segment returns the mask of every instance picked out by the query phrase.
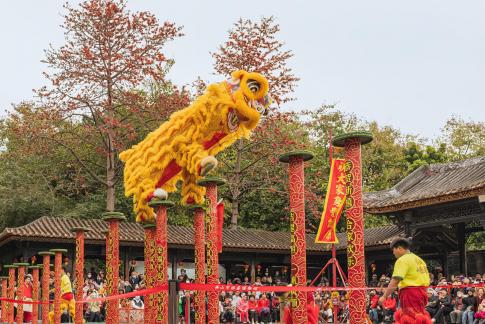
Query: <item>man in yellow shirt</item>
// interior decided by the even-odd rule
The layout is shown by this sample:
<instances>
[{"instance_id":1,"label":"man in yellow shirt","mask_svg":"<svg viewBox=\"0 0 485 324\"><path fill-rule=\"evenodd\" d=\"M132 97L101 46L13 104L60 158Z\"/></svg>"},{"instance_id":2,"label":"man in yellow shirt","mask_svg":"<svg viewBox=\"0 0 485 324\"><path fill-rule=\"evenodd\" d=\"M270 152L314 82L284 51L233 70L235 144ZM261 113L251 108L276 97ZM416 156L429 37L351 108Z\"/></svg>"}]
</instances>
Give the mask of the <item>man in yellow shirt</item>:
<instances>
[{"instance_id":1,"label":"man in yellow shirt","mask_svg":"<svg viewBox=\"0 0 485 324\"><path fill-rule=\"evenodd\" d=\"M410 251L411 241L405 238L396 238L391 243L391 248L397 260L395 264L391 282L389 284L384 294L379 301L382 304L388 296L392 294L395 289L399 288L399 296L400 308L394 315L397 324L432 324L431 319L425 308L427 301L427 294L426 287L429 286L429 275L426 264L422 259Z\"/></svg>"},{"instance_id":2,"label":"man in yellow shirt","mask_svg":"<svg viewBox=\"0 0 485 324\"><path fill-rule=\"evenodd\" d=\"M75 314L75 304L74 295L72 289L71 280L67 274L67 270L64 265L61 270L61 304L60 302L61 313L68 312L71 318L74 318ZM49 323L52 324L54 323L54 311L52 310L49 314ZM78 288L82 290L82 287Z\"/></svg>"}]
</instances>

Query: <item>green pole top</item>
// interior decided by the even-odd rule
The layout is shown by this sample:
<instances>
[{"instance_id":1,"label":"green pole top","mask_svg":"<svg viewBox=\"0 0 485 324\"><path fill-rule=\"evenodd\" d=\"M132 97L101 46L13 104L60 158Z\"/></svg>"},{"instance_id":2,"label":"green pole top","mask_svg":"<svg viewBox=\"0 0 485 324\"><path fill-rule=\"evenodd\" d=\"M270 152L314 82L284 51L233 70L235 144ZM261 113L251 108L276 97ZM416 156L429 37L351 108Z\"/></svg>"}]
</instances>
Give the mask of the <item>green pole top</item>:
<instances>
[{"instance_id":1,"label":"green pole top","mask_svg":"<svg viewBox=\"0 0 485 324\"><path fill-rule=\"evenodd\" d=\"M373 140L373 137L371 133L367 131L354 131L356 132L352 132L340 134L334 137L332 141L332 144L337 147L345 147L345 142L348 140L353 139L357 139L360 143L362 145L369 143Z\"/></svg>"},{"instance_id":2,"label":"green pole top","mask_svg":"<svg viewBox=\"0 0 485 324\"><path fill-rule=\"evenodd\" d=\"M156 228L156 224L154 223L142 223L143 228L146 229L154 229Z\"/></svg>"},{"instance_id":3,"label":"green pole top","mask_svg":"<svg viewBox=\"0 0 485 324\"><path fill-rule=\"evenodd\" d=\"M22 262L20 263L16 263L12 264L18 267L27 267L31 264L28 263L24 263Z\"/></svg>"},{"instance_id":4,"label":"green pole top","mask_svg":"<svg viewBox=\"0 0 485 324\"><path fill-rule=\"evenodd\" d=\"M114 212L114 211L112 212L104 212L102 215L102 219L106 221L116 220L121 221L125 221L126 219L126 218L123 213L119 212Z\"/></svg>"},{"instance_id":5,"label":"green pole top","mask_svg":"<svg viewBox=\"0 0 485 324\"><path fill-rule=\"evenodd\" d=\"M51 249L48 251L52 252L57 253L66 253L69 251L66 249Z\"/></svg>"},{"instance_id":6,"label":"green pole top","mask_svg":"<svg viewBox=\"0 0 485 324\"><path fill-rule=\"evenodd\" d=\"M191 211L194 211L198 209L204 209L204 206L197 204L189 204L185 206Z\"/></svg>"},{"instance_id":7,"label":"green pole top","mask_svg":"<svg viewBox=\"0 0 485 324\"><path fill-rule=\"evenodd\" d=\"M218 186L224 185L226 182L227 181L223 179L218 177L205 177L197 181L197 185L206 187L209 185L214 184Z\"/></svg>"},{"instance_id":8,"label":"green pole top","mask_svg":"<svg viewBox=\"0 0 485 324\"><path fill-rule=\"evenodd\" d=\"M32 265L27 268L32 269L39 269L43 267L40 265Z\"/></svg>"},{"instance_id":9,"label":"green pole top","mask_svg":"<svg viewBox=\"0 0 485 324\"><path fill-rule=\"evenodd\" d=\"M2 280L6 279L5 280L10 278L7 276L0 276L1 281Z\"/></svg>"},{"instance_id":10,"label":"green pole top","mask_svg":"<svg viewBox=\"0 0 485 324\"><path fill-rule=\"evenodd\" d=\"M50 256L55 255L55 253L50 251L42 251L37 253L42 256L47 255L48 255Z\"/></svg>"},{"instance_id":11,"label":"green pole top","mask_svg":"<svg viewBox=\"0 0 485 324\"><path fill-rule=\"evenodd\" d=\"M297 151L293 151L280 155L279 160L281 162L285 163L289 163L292 157L293 158L302 158L304 162L305 161L311 160L314 156L312 152L301 150L295 150Z\"/></svg>"},{"instance_id":12,"label":"green pole top","mask_svg":"<svg viewBox=\"0 0 485 324\"><path fill-rule=\"evenodd\" d=\"M4 265L4 268L10 269L11 268L17 268L19 267L15 264L12 264L8 265Z\"/></svg>"},{"instance_id":13,"label":"green pole top","mask_svg":"<svg viewBox=\"0 0 485 324\"><path fill-rule=\"evenodd\" d=\"M151 207L156 207L165 206L168 208L172 207L175 205L174 202L167 200L165 200L154 198L147 204Z\"/></svg>"},{"instance_id":14,"label":"green pole top","mask_svg":"<svg viewBox=\"0 0 485 324\"><path fill-rule=\"evenodd\" d=\"M74 233L81 232L88 232L92 230L91 228L87 227L79 226L81 227L73 227L69 230Z\"/></svg>"}]
</instances>

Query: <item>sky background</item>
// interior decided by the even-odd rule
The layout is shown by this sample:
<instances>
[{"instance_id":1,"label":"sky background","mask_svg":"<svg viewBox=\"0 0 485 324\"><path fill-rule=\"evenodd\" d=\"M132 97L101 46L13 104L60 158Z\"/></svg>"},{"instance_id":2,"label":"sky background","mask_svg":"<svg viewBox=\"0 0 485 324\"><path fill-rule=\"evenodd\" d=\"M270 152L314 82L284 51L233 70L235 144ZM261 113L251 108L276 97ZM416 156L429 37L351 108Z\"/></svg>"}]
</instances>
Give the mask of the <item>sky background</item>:
<instances>
[{"instance_id":1,"label":"sky background","mask_svg":"<svg viewBox=\"0 0 485 324\"><path fill-rule=\"evenodd\" d=\"M460 116L466 120L485 121L485 1L434 1L410 0L397 2L385 0L326 1L188 1L130 0L127 6L132 10L147 10L153 12L160 21L168 20L184 26L185 36L167 45L165 55L175 59L176 63L169 76L178 85L188 84L199 76L206 80L215 81L220 79L213 74L211 52L225 41L231 25L241 17L256 20L263 16L275 16L281 28L279 37L294 54L289 64L300 79L295 95L299 99L285 106L285 110L313 109L323 104L336 103L338 108L368 120L375 120L381 125L390 125L404 132L431 138L437 137L446 120L453 115ZM41 74L45 67L40 61L44 56L43 51L51 42L54 46L63 44L63 30L58 26L62 23L63 1L45 0L5 1L0 12L0 37L2 44L0 54L0 116L5 116L5 110L11 109L11 104L33 98L32 90L46 84Z\"/></svg>"}]
</instances>

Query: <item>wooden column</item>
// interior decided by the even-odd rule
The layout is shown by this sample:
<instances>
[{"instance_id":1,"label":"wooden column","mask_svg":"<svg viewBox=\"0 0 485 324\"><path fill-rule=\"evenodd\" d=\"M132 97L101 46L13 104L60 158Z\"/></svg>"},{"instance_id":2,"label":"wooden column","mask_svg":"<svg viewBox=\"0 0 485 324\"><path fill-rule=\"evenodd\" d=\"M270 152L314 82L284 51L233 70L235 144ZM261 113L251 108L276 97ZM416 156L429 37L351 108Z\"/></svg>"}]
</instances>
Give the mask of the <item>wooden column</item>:
<instances>
[{"instance_id":1,"label":"wooden column","mask_svg":"<svg viewBox=\"0 0 485 324\"><path fill-rule=\"evenodd\" d=\"M219 281L218 242L218 224L216 207L217 203L217 187L225 183L225 180L214 177L207 177L197 181L197 185L206 187L207 210L206 217L206 241L207 283L210 284L217 284ZM217 292L208 292L208 324L219 324L219 301Z\"/></svg>"},{"instance_id":2,"label":"wooden column","mask_svg":"<svg viewBox=\"0 0 485 324\"><path fill-rule=\"evenodd\" d=\"M362 199L362 171L361 146L372 141L372 134L363 131L344 134L337 136L333 139L333 145L339 147L345 147L345 163L347 194L345 206L347 233L347 254L348 276L348 283L350 287L365 287L365 270L364 235L363 200ZM350 323L365 323L366 317L366 300L365 291L361 290L350 291L349 298L349 315Z\"/></svg>"},{"instance_id":3,"label":"wooden column","mask_svg":"<svg viewBox=\"0 0 485 324\"><path fill-rule=\"evenodd\" d=\"M42 294L42 313L41 315L42 323L48 323L49 303L48 305L49 299L49 290L50 268L50 257L54 255L54 253L49 251L43 251L41 252L37 253L43 257L43 263L42 282L41 286Z\"/></svg>"},{"instance_id":4,"label":"wooden column","mask_svg":"<svg viewBox=\"0 0 485 324\"><path fill-rule=\"evenodd\" d=\"M61 280L62 258L62 254L67 253L67 249L51 249L50 252L55 252L54 267L54 324L61 324L61 312L60 308L61 292Z\"/></svg>"},{"instance_id":5,"label":"wooden column","mask_svg":"<svg viewBox=\"0 0 485 324\"><path fill-rule=\"evenodd\" d=\"M18 268L17 292L17 300L22 301L24 300L25 281L26 269L29 265L29 263L15 263L15 264ZM24 304L19 302L18 304L17 302L17 313L16 320L17 324L23 324L23 312Z\"/></svg>"},{"instance_id":6,"label":"wooden column","mask_svg":"<svg viewBox=\"0 0 485 324\"><path fill-rule=\"evenodd\" d=\"M467 273L467 263L466 242L466 238L467 240L465 229L465 223L463 222L455 225L455 232L457 237L459 254L460 264L460 273L465 275L465 276L469 275Z\"/></svg>"},{"instance_id":7,"label":"wooden column","mask_svg":"<svg viewBox=\"0 0 485 324\"><path fill-rule=\"evenodd\" d=\"M83 292L82 288L84 285L84 245L85 233L90 231L90 228L82 227L75 227L71 228L71 232L75 233L76 237L75 269L76 293L75 299L79 301L83 299ZM75 309L75 313L74 324L83 324L83 304L79 303L76 303Z\"/></svg>"},{"instance_id":8,"label":"wooden column","mask_svg":"<svg viewBox=\"0 0 485 324\"><path fill-rule=\"evenodd\" d=\"M8 294L7 292L9 300L10 299L14 299L15 295L15 275L17 266L15 265L5 265L4 268L8 269L9 273ZM8 305L8 312L7 317L8 319L8 323L14 323L14 307L13 303L9 302L8 301L7 307Z\"/></svg>"},{"instance_id":9,"label":"wooden column","mask_svg":"<svg viewBox=\"0 0 485 324\"><path fill-rule=\"evenodd\" d=\"M1 282L1 295L2 299L1 304L1 319L0 319L2 323L6 323L8 319L7 314L8 316L8 310L7 303L4 299L8 298L8 276L2 276L1 278L0 276Z\"/></svg>"},{"instance_id":10,"label":"wooden column","mask_svg":"<svg viewBox=\"0 0 485 324\"><path fill-rule=\"evenodd\" d=\"M294 286L305 287L307 283L306 244L305 215L305 203L304 166L304 162L313 158L313 154L305 151L295 151L281 155L278 161L289 164L288 173L289 171L289 194L290 216L291 250L291 284ZM307 296L306 292L292 292L293 299L291 308L293 324L299 323L304 324L308 322L307 315Z\"/></svg>"},{"instance_id":11,"label":"wooden column","mask_svg":"<svg viewBox=\"0 0 485 324\"><path fill-rule=\"evenodd\" d=\"M103 214L103 218L108 224L107 244L106 249L106 290L108 296L118 295L119 272L120 268L119 251L119 224L126 219L123 213L115 212L107 212ZM109 324L119 323L119 300L111 300L107 302L106 317L106 323Z\"/></svg>"},{"instance_id":12,"label":"wooden column","mask_svg":"<svg viewBox=\"0 0 485 324\"><path fill-rule=\"evenodd\" d=\"M156 217L155 221L156 225L155 233L154 252L153 266L155 270L154 286L158 286L167 285L168 289L168 235L167 228L168 222L167 209L174 206L174 203L168 200L163 200L155 198L150 201L149 205L155 209L156 213ZM168 317L168 291L162 291L153 296L155 317L155 323L160 324L164 323Z\"/></svg>"},{"instance_id":13,"label":"wooden column","mask_svg":"<svg viewBox=\"0 0 485 324\"><path fill-rule=\"evenodd\" d=\"M194 214L194 257L195 279L195 283L201 284L205 284L205 273L206 269L205 254L205 241L204 218L204 209L199 205L190 205L190 209ZM194 296L195 312L195 324L206 324L205 303L206 294L205 291L196 291Z\"/></svg>"},{"instance_id":14,"label":"wooden column","mask_svg":"<svg viewBox=\"0 0 485 324\"><path fill-rule=\"evenodd\" d=\"M156 261L154 256L155 252L155 244L156 228L156 224L152 223L143 223L145 237L144 238L144 254L145 276L145 281L147 290L154 287L156 273L155 272L155 265ZM144 301L145 306L144 309L144 324L154 324L157 311L154 306L154 302L155 296L152 294L145 296Z\"/></svg>"},{"instance_id":15,"label":"wooden column","mask_svg":"<svg viewBox=\"0 0 485 324\"><path fill-rule=\"evenodd\" d=\"M32 271L32 299L35 303L35 301L39 301L39 269L42 267L38 265L34 265L29 267ZM33 304L32 307L32 324L36 324L38 323L39 315L38 317L39 311L39 305Z\"/></svg>"}]
</instances>

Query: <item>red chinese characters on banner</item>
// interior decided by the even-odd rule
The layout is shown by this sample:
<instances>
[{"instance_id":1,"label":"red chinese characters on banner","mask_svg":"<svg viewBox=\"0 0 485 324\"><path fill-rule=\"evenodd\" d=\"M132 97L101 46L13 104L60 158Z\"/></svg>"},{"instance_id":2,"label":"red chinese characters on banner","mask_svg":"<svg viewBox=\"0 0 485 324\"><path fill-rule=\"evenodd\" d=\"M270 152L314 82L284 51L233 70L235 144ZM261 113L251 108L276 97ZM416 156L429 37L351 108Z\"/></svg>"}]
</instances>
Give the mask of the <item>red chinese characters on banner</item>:
<instances>
[{"instance_id":1,"label":"red chinese characters on banner","mask_svg":"<svg viewBox=\"0 0 485 324\"><path fill-rule=\"evenodd\" d=\"M345 169L345 159L333 159L331 165L329 181L322 215L318 231L315 240L316 243L338 243L338 239L336 233L336 226L340 218L341 213L345 204L347 193L346 185L347 185Z\"/></svg>"}]
</instances>

